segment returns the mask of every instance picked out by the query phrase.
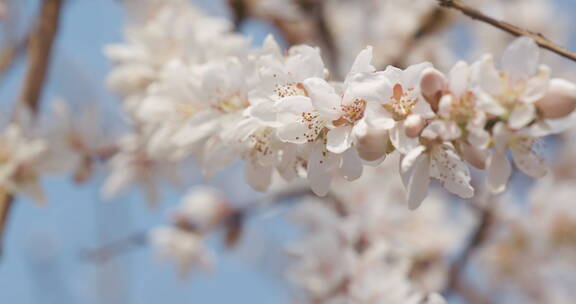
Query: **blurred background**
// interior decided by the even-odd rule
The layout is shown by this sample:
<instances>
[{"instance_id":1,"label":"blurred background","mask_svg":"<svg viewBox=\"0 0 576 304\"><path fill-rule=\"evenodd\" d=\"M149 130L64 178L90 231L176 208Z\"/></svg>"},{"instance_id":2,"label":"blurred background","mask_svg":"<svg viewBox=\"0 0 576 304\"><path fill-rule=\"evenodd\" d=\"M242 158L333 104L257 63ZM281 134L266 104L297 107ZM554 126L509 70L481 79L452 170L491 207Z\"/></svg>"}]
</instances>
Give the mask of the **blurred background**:
<instances>
[{"instance_id":1,"label":"blurred background","mask_svg":"<svg viewBox=\"0 0 576 304\"><path fill-rule=\"evenodd\" d=\"M96 177L87 184L78 186L67 178L45 178L43 184L47 193L47 203L40 207L25 198L18 198L9 219L0 266L0 303L37 304L49 303L60 304L85 303L115 304L190 303L289 303L289 289L282 276L284 263L281 258L274 258L282 244L296 236L296 230L285 223L282 214L261 214L251 220L248 227L250 231L233 252L223 250L218 242L213 242L218 262L213 271L194 273L190 279L184 280L177 275L173 265L158 260L149 246L137 244L142 241L137 237L133 244L116 257L96 262L83 255L86 250L137 235L165 222L166 210L178 202L183 193L183 189L167 189L159 205L150 209L136 189L110 201L102 201L99 190L104 176L104 172L96 172ZM103 114L105 124L112 128L122 120L118 98L106 90L104 84L111 65L103 53L103 47L108 44L122 41L125 16L121 1L107 0L68 0L62 13L61 26L54 45L53 59L41 104L46 108L56 98L62 98L81 107L96 102ZM241 201L249 201L261 197L244 182L241 164L237 164L208 182ZM0 82L0 100L4 113L17 97L24 71L24 63L18 62ZM279 34L271 23L250 18L241 26L241 31L252 38L253 45L259 46L268 33ZM40 2L31 0L16 1L20 18L13 20L13 31L21 36L27 30L26 26L35 15ZM210 15L232 18L227 2L223 0L196 0L192 1ZM573 50L576 46L576 23L573 18L562 19L559 25L552 14L549 25L563 26L563 38ZM472 43L468 40L465 28L457 28L449 33L459 50L457 57L467 57ZM560 16L569 12L576 12L576 0L556 0L554 12ZM204 183L202 177L191 168L190 184Z\"/></svg>"}]
</instances>

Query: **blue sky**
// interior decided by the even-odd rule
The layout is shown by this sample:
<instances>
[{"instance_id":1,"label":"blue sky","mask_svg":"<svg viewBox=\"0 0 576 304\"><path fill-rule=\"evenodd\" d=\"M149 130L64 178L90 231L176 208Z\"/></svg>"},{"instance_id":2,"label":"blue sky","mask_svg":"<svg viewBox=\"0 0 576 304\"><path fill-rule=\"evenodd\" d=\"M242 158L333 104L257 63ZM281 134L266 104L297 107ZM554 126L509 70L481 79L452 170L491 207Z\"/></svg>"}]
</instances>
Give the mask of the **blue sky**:
<instances>
[{"instance_id":1,"label":"blue sky","mask_svg":"<svg viewBox=\"0 0 576 304\"><path fill-rule=\"evenodd\" d=\"M105 265L94 265L83 260L79 255L80 251L163 223L166 210L183 192L174 190L164 196L165 203L156 210L150 210L138 194L133 192L110 202L104 202L99 199L98 190L102 176L97 176L96 180L87 185L79 187L62 178L48 178L44 184L48 197L46 206L38 207L26 199L19 199L10 217L3 259L0 263L0 303L37 304L85 304L222 303L287 303L287 291L279 276L279 265L267 260L266 251L252 256L264 242L279 242L290 238L292 232L282 227L277 218L259 217L250 222L251 226L260 227L252 231L267 231L259 235L264 241L248 240L237 253L230 254L217 249L218 259L216 272L209 274L197 273L188 281L180 280L171 265L158 261L148 247L137 248ZM61 28L55 48L55 56L43 103L46 104L55 97L63 97L81 103L96 100L113 113L119 100L104 90L103 82L110 66L102 53L102 47L108 43L121 41L123 16L119 0L70 0L64 12ZM211 182L221 186L228 180L240 180L236 187L226 187L230 194L246 199L257 197L243 182L241 168L233 168ZM0 100L4 104L13 100L18 91L23 66L19 66L0 87ZM259 43L270 29L260 23L248 23L245 30L253 36L255 45ZM223 14L221 1L198 1L213 14ZM563 2L574 7L574 0L567 0Z\"/></svg>"},{"instance_id":2,"label":"blue sky","mask_svg":"<svg viewBox=\"0 0 576 304\"><path fill-rule=\"evenodd\" d=\"M166 209L178 200L182 191L173 191L164 196L165 203L156 210L150 210L137 193L129 193L111 202L101 202L97 191L102 177L98 176L96 180L87 185L79 187L62 178L49 178L43 183L48 196L47 206L39 207L27 199L18 199L11 215L5 243L5 253L0 264L0 303L37 304L49 304L104 303L108 304L197 303L285 303L286 295L277 271L266 271L263 263L247 257L248 245L241 246L240 253L229 254L217 249L218 259L216 271L210 274L198 273L188 280L180 280L171 265L158 260L150 248L140 247L106 265L94 265L83 260L79 253L83 250L163 223ZM55 50L55 56L43 102L44 106L55 97L62 97L80 104L96 100L106 109L114 110L119 100L105 92L103 82L110 66L101 51L105 44L122 41L123 12L118 0L71 0L65 9ZM23 66L18 66L0 88L0 99L4 105L13 100L18 91ZM264 26L251 24L247 29L253 34L255 43L259 42L267 31ZM203 1L202 5L214 14L224 14L220 1ZM227 190L246 199L255 196L244 184ZM233 179L242 180L240 167L227 172ZM265 219L257 219L250 225L278 226ZM214 184L225 184L225 177L216 177ZM287 232L283 229L276 229L281 239ZM32 8L36 2L28 1L25 7Z\"/></svg>"}]
</instances>

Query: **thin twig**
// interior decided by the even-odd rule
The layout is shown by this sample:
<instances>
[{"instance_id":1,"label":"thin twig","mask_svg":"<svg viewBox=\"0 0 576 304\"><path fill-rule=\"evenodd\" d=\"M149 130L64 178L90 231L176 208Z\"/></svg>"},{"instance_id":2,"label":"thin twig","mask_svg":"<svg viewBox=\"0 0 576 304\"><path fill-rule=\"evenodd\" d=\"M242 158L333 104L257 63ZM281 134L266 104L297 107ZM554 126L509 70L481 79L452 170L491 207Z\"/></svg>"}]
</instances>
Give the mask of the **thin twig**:
<instances>
[{"instance_id":1,"label":"thin twig","mask_svg":"<svg viewBox=\"0 0 576 304\"><path fill-rule=\"evenodd\" d=\"M20 99L22 103L27 104L31 111L34 112L38 111L39 102L44 86L46 76L51 56L53 42L58 29L60 12L64 0L44 0L43 5L41 9L39 21L31 35L29 40L28 51L28 67L26 72L24 86L22 90Z\"/></svg>"},{"instance_id":2,"label":"thin twig","mask_svg":"<svg viewBox=\"0 0 576 304\"><path fill-rule=\"evenodd\" d=\"M5 48L0 51L0 84L10 69L15 64L19 57L23 55L26 49L27 42L28 40L28 36L24 36L26 37L21 38L15 42L7 45Z\"/></svg>"},{"instance_id":3,"label":"thin twig","mask_svg":"<svg viewBox=\"0 0 576 304\"><path fill-rule=\"evenodd\" d=\"M506 22L498 20L485 14L478 10L469 6L460 0L436 0L440 6L447 8L454 9L471 18L491 25L515 36L527 36L533 39L541 47L551 51L557 54L573 61L576 61L576 54L554 43L546 38L540 33L527 30Z\"/></svg>"},{"instance_id":4,"label":"thin twig","mask_svg":"<svg viewBox=\"0 0 576 304\"><path fill-rule=\"evenodd\" d=\"M44 0L39 14L38 21L28 41L28 67L26 71L24 83L21 93L20 104L24 104L30 109L33 114L37 112L41 95L44 87L46 74L50 60L52 45L58 29L59 19L61 8L64 0ZM0 203L0 248L2 248L6 226L9 216L10 211L14 202L14 197L6 193Z\"/></svg>"},{"instance_id":5,"label":"thin twig","mask_svg":"<svg viewBox=\"0 0 576 304\"><path fill-rule=\"evenodd\" d=\"M325 16L325 2L321 1L307 1L307 4L302 4L312 19L317 30L319 39L323 45L330 65L330 70L337 78L340 76L339 65L340 53L334 36L329 26Z\"/></svg>"},{"instance_id":6,"label":"thin twig","mask_svg":"<svg viewBox=\"0 0 576 304\"><path fill-rule=\"evenodd\" d=\"M494 220L494 216L493 211L488 207L479 210L479 222L472 234L468 243L460 255L451 266L449 272L446 287L443 294L447 297L462 287L460 285L463 279L464 272L474 254L485 242L488 238L490 230Z\"/></svg>"},{"instance_id":7,"label":"thin twig","mask_svg":"<svg viewBox=\"0 0 576 304\"><path fill-rule=\"evenodd\" d=\"M268 203L284 204L294 202L294 200L308 195L312 195L312 193L307 187L297 187L269 195L258 201L243 204L243 207L237 208L233 210L221 221L215 226L210 228L210 231L202 231L202 233L208 233L223 228L227 230L231 224L233 228L238 229L238 225L242 225L239 220L244 221L252 215L258 214ZM139 231L127 236L127 237L105 244L99 247L85 250L81 252L81 256L90 262L99 263L103 263L141 245L145 245L147 241L147 232L143 231ZM177 221L173 225L187 231L195 232L197 228L191 223L181 223ZM227 246L230 246L231 239L226 239ZM231 242L236 242L238 236ZM230 234L225 237L229 238Z\"/></svg>"},{"instance_id":8,"label":"thin twig","mask_svg":"<svg viewBox=\"0 0 576 304\"><path fill-rule=\"evenodd\" d=\"M413 34L412 36L405 41L400 53L391 61L393 66L400 67L404 67L406 64L407 58L423 39L443 30L450 22L449 21L453 18L449 18L448 14L441 8L436 8L424 16L420 21L420 25Z\"/></svg>"},{"instance_id":9,"label":"thin twig","mask_svg":"<svg viewBox=\"0 0 576 304\"><path fill-rule=\"evenodd\" d=\"M3 189L0 189L0 258L3 254L3 243L6 225L8 220L8 216L11 209L13 201L13 197L9 194Z\"/></svg>"}]
</instances>

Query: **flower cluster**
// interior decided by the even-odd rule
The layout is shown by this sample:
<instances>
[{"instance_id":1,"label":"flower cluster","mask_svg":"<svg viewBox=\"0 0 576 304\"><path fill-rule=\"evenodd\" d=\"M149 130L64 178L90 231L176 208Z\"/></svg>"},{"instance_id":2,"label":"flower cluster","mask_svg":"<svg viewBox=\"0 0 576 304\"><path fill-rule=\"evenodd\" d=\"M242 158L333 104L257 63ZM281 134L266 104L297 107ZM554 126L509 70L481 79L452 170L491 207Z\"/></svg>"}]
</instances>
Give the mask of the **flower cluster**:
<instances>
[{"instance_id":1,"label":"flower cluster","mask_svg":"<svg viewBox=\"0 0 576 304\"><path fill-rule=\"evenodd\" d=\"M519 38L505 51L498 69L489 55L471 64L459 61L446 76L428 63L413 65L404 70L391 66L379 72L372 65L372 47L367 47L356 58L343 82L333 81L322 59L319 49L304 45L294 46L284 53L272 37L268 37L261 48L249 50L247 41L230 31L221 20L205 17L184 4L159 5L152 2L155 9L129 27L128 43L107 49L116 65L108 84L124 97L127 112L138 130L139 154L145 156L147 167L156 162L178 162L193 156L206 175L210 176L239 158L246 162L246 179L254 189L267 191L275 171L287 181L306 177L317 196L329 193L332 177L337 174L351 180L360 178L364 165L376 165L392 152L401 154L400 170L408 195L410 208L417 208L426 196L430 178L436 179L450 192L464 198L473 197L469 165L487 170L487 182L493 192L504 191L511 170L505 154L509 149L518 168L529 176L540 177L547 172L543 162L533 151L533 144L538 138L559 131L555 120L569 116L576 105L576 85L561 79L550 79L550 69L538 64L539 49L530 38ZM133 178L124 174L111 184L123 185ZM126 167L143 162L125 162L112 170L127 171ZM179 30L175 31L169 26L180 22ZM159 45L172 45L168 52ZM112 189L123 188L109 184Z\"/></svg>"}]
</instances>

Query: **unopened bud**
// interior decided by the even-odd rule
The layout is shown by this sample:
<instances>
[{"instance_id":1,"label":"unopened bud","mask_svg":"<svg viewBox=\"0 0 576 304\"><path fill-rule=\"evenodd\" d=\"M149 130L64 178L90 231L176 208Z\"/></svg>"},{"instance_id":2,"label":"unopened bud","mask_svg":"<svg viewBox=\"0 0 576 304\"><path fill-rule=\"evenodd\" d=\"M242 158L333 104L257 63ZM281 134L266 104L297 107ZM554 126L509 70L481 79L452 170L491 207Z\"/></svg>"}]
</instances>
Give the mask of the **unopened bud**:
<instances>
[{"instance_id":1,"label":"unopened bud","mask_svg":"<svg viewBox=\"0 0 576 304\"><path fill-rule=\"evenodd\" d=\"M389 134L387 130L379 128L369 127L365 125L363 127L358 129L355 133L355 145L359 154L360 158L366 161L375 161L380 159L386 154L388 146L389 138Z\"/></svg>"},{"instance_id":2,"label":"unopened bud","mask_svg":"<svg viewBox=\"0 0 576 304\"><path fill-rule=\"evenodd\" d=\"M405 131L406 135L413 138L418 136L425 126L425 123L423 118L419 115L415 114L410 114L406 119L404 123Z\"/></svg>"},{"instance_id":3,"label":"unopened bud","mask_svg":"<svg viewBox=\"0 0 576 304\"><path fill-rule=\"evenodd\" d=\"M576 85L568 81L561 79L552 79L550 82L548 91L544 97L536 102L536 106L542 117L549 119L556 119L565 117L572 113L576 107Z\"/></svg>"},{"instance_id":4,"label":"unopened bud","mask_svg":"<svg viewBox=\"0 0 576 304\"><path fill-rule=\"evenodd\" d=\"M420 83L421 92L425 99L430 105L433 111L437 112L438 108L438 104L440 99L442 95L442 91L446 88L447 82L445 76L434 68L428 68L423 71L421 78Z\"/></svg>"},{"instance_id":5,"label":"unopened bud","mask_svg":"<svg viewBox=\"0 0 576 304\"><path fill-rule=\"evenodd\" d=\"M463 158L470 164L476 168L481 170L485 169L486 158L487 156L485 151L476 146L471 145L467 143L463 143L461 146L462 154Z\"/></svg>"}]
</instances>

